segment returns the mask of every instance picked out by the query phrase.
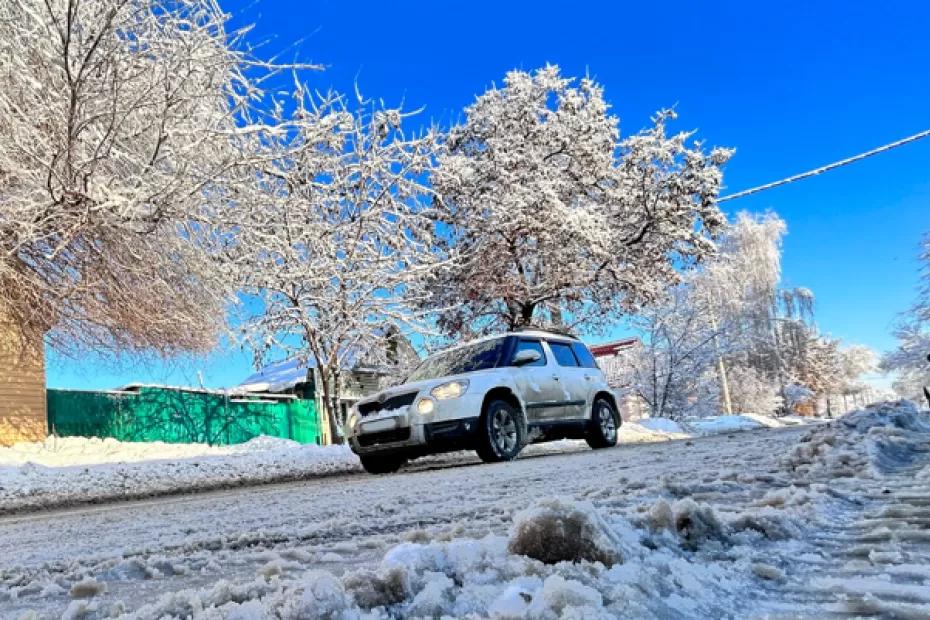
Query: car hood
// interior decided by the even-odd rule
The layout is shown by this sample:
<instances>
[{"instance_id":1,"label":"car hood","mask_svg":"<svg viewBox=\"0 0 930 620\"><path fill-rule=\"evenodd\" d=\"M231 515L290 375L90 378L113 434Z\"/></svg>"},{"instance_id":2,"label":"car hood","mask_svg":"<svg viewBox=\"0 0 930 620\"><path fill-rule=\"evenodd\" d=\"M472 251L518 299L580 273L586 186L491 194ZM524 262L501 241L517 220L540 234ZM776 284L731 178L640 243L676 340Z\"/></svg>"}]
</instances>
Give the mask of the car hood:
<instances>
[{"instance_id":1,"label":"car hood","mask_svg":"<svg viewBox=\"0 0 930 620\"><path fill-rule=\"evenodd\" d=\"M437 386L452 381L459 380L468 381L479 374L483 374L489 371L476 371L455 375L451 375L433 379L428 379L412 382L390 387L360 401L364 403L388 399L395 396L415 391L422 394L428 393L432 389Z\"/></svg>"}]
</instances>

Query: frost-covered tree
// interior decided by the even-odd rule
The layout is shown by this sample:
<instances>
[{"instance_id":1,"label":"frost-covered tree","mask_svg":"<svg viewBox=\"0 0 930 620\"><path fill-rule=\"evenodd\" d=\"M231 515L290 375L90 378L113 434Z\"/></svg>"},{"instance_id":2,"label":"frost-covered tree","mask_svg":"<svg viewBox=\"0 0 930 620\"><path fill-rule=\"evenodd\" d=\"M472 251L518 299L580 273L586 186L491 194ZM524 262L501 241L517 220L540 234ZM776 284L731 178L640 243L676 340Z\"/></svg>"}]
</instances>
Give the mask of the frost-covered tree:
<instances>
[{"instance_id":1,"label":"frost-covered tree","mask_svg":"<svg viewBox=\"0 0 930 620\"><path fill-rule=\"evenodd\" d=\"M861 345L844 345L840 340L821 335L814 328L808 328L792 330L790 337L784 337L788 373L792 381L781 391L785 392L790 388L804 387L810 392L809 400L821 401L829 414L838 413L833 401L837 397L843 400L843 413L850 408L850 402L855 403L868 388L861 377L875 369L876 355L872 350ZM786 324L795 327L796 323Z\"/></svg>"},{"instance_id":2,"label":"frost-covered tree","mask_svg":"<svg viewBox=\"0 0 930 620\"><path fill-rule=\"evenodd\" d=\"M226 17L213 0L4 0L0 5L0 306L25 333L37 336L48 332L51 345L61 348L150 348L168 353L181 349L201 350L211 345L222 324L224 283L216 278L210 260L194 241L203 231L205 205L221 198L223 182L240 157L236 142L239 105L254 92L245 76L246 57L225 30Z\"/></svg>"},{"instance_id":3,"label":"frost-covered tree","mask_svg":"<svg viewBox=\"0 0 930 620\"><path fill-rule=\"evenodd\" d=\"M807 288L780 289L781 239L785 230L784 222L773 214L758 216L740 214L719 238L719 252L684 277L684 282L656 303L650 304L632 324L640 329L644 343L634 364L635 374L631 381L654 411L653 415L699 415L703 412L740 412L769 413L786 411L803 400L826 398L831 394L859 394L864 388L859 377L870 368L868 350L861 347L839 348L839 341L821 337L813 323L813 295Z\"/></svg>"},{"instance_id":4,"label":"frost-covered tree","mask_svg":"<svg viewBox=\"0 0 930 620\"><path fill-rule=\"evenodd\" d=\"M728 366L728 374L733 412L770 414L776 411L782 406L783 402L778 385L762 372L752 366L734 363Z\"/></svg>"},{"instance_id":5,"label":"frost-covered tree","mask_svg":"<svg viewBox=\"0 0 930 620\"><path fill-rule=\"evenodd\" d=\"M315 97L298 87L293 102L282 102L273 112L279 130L264 137L257 146L265 163L251 185L240 197L231 224L236 229L224 252L228 272L246 297L243 333L254 349L257 363L277 355L309 360L318 370L322 398L335 441L341 370L360 364L371 366L389 362L390 340L399 330L420 328L422 317L414 308L430 298L425 276L439 261L434 249L434 219L425 178L433 162L436 135L432 132L410 137L402 133L402 110L381 107L360 99L356 111L350 110L345 99L335 95Z\"/></svg>"},{"instance_id":6,"label":"frost-covered tree","mask_svg":"<svg viewBox=\"0 0 930 620\"><path fill-rule=\"evenodd\" d=\"M576 82L561 75L558 67L548 66L534 72L513 71L507 74L502 88L491 88L466 109L466 120L450 132L431 178L438 201L449 210L447 243L462 255L462 260L434 274L431 286L436 293L427 306L437 311L440 330L451 335L532 324L563 323L596 327L657 297L678 277L676 268L713 252L712 238L725 222L715 203L721 180L721 167L731 153L721 148L705 152L689 133L667 134L666 123L675 117L671 110L658 113L651 128L621 141L616 117L609 114L601 86L588 77Z\"/></svg>"},{"instance_id":7,"label":"frost-covered tree","mask_svg":"<svg viewBox=\"0 0 930 620\"><path fill-rule=\"evenodd\" d=\"M840 349L841 379L840 392L844 401L844 408L849 410L849 399L855 404L860 404L861 396L869 390L869 385L863 381L863 375L877 370L878 356L873 350L862 345L850 345Z\"/></svg>"},{"instance_id":8,"label":"frost-covered tree","mask_svg":"<svg viewBox=\"0 0 930 620\"><path fill-rule=\"evenodd\" d=\"M640 333L644 344L631 353L627 361L628 376L621 382L630 385L633 390L649 407L651 416L677 419L687 415L709 415L718 412L719 386L715 360L728 351L727 324L708 321L709 307L703 302L707 299L695 293L695 277L674 287L658 302L651 304L630 322Z\"/></svg>"},{"instance_id":9,"label":"frost-covered tree","mask_svg":"<svg viewBox=\"0 0 930 620\"><path fill-rule=\"evenodd\" d=\"M930 386L930 322L930 235L924 241L923 250L921 254L922 268L922 285L919 291L917 301L900 319L895 328L894 334L898 341L898 347L882 357L881 368L896 375L892 385L899 396L919 402L928 400L923 388Z\"/></svg>"},{"instance_id":10,"label":"frost-covered tree","mask_svg":"<svg viewBox=\"0 0 930 620\"><path fill-rule=\"evenodd\" d=\"M738 411L768 412L772 410L769 390L759 385L760 381L772 382L775 355L773 308L780 276L781 239L785 231L785 223L772 213L758 216L740 212L734 222L727 227L719 242L719 252L703 266L696 278L695 295L707 309L707 319L712 323L724 323L729 344L726 357L719 355L716 361L718 379L721 385L722 409L727 413ZM768 368L760 368L764 361Z\"/></svg>"}]
</instances>

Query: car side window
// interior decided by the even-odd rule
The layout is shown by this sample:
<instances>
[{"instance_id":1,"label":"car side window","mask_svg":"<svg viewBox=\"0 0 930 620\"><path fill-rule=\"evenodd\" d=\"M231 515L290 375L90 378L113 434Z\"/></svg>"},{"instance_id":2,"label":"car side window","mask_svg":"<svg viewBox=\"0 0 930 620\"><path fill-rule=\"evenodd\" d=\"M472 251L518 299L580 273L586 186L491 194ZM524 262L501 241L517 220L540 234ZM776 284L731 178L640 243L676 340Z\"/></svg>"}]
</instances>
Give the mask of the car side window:
<instances>
[{"instance_id":1,"label":"car side window","mask_svg":"<svg viewBox=\"0 0 930 620\"><path fill-rule=\"evenodd\" d=\"M546 355L544 350L540 341L536 340L519 340L513 354L515 357L520 351L529 350L537 351L541 357L534 362L525 364L522 367L545 366L547 363Z\"/></svg>"},{"instance_id":2,"label":"car side window","mask_svg":"<svg viewBox=\"0 0 930 620\"><path fill-rule=\"evenodd\" d=\"M572 348L581 366L587 368L598 368L596 361L594 357L586 346L579 342L572 343Z\"/></svg>"},{"instance_id":3,"label":"car side window","mask_svg":"<svg viewBox=\"0 0 930 620\"><path fill-rule=\"evenodd\" d=\"M548 341L549 346L559 366L574 367L580 366L573 352L570 344L562 342Z\"/></svg>"}]
</instances>

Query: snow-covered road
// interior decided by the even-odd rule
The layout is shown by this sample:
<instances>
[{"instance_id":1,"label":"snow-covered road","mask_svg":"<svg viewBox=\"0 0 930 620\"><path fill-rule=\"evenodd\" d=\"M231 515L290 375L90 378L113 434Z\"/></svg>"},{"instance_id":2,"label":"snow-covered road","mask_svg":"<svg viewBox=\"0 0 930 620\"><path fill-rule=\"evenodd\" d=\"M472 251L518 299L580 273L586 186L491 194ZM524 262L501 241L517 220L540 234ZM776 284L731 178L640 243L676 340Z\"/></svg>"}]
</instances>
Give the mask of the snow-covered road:
<instances>
[{"instance_id":1,"label":"snow-covered road","mask_svg":"<svg viewBox=\"0 0 930 620\"><path fill-rule=\"evenodd\" d=\"M930 429L924 414L892 409L904 422L874 411L862 426L772 429L613 449L526 457L509 464L479 465L476 460L425 463L393 476L340 475L309 481L0 518L0 618L19 618L32 609L41 617L105 617L127 613L137 617L269 618L461 616L515 618L600 617L753 617L885 612L892 608L916 615L930 613L930 493L927 467ZM554 497L593 515L623 559L612 566L587 562L550 565L513 553L515 522L534 518L519 514L539 500Z\"/></svg>"}]
</instances>

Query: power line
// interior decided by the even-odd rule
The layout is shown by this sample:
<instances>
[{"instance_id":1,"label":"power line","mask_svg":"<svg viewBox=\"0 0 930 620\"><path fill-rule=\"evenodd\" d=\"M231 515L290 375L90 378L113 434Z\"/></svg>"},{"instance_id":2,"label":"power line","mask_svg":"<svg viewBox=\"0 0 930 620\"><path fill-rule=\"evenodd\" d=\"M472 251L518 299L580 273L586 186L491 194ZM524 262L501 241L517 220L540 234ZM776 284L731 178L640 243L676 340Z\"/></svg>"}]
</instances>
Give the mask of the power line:
<instances>
[{"instance_id":1,"label":"power line","mask_svg":"<svg viewBox=\"0 0 930 620\"><path fill-rule=\"evenodd\" d=\"M930 136L930 130L925 130L910 136L851 157L802 173L752 188L744 190L718 198L719 203L753 194L817 175L861 160L872 156L918 140Z\"/></svg>"}]
</instances>

